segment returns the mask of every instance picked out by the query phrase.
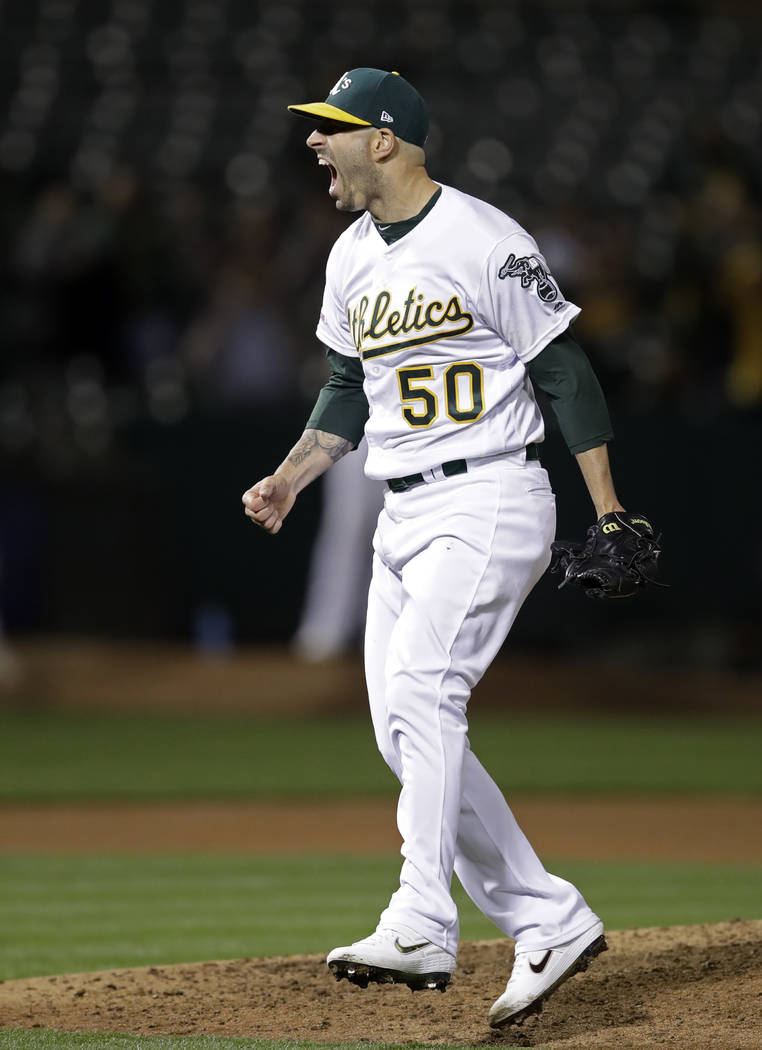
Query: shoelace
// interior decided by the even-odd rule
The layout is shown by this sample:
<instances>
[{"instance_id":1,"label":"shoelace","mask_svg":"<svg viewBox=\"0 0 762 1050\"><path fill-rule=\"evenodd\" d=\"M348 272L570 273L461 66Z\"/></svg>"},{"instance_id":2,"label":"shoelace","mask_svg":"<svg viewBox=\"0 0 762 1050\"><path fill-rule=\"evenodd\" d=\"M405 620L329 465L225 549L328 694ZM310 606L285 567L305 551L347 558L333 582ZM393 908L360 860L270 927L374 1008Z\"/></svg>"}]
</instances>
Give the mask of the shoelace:
<instances>
[{"instance_id":1,"label":"shoelace","mask_svg":"<svg viewBox=\"0 0 762 1050\"><path fill-rule=\"evenodd\" d=\"M385 940L383 933L377 930L367 937L362 940L366 943L381 943Z\"/></svg>"},{"instance_id":2,"label":"shoelace","mask_svg":"<svg viewBox=\"0 0 762 1050\"><path fill-rule=\"evenodd\" d=\"M371 934L360 942L354 942L357 943L362 943L383 946L385 945L388 939L397 936L401 936L398 932L387 928L388 929L381 930L377 929Z\"/></svg>"}]
</instances>

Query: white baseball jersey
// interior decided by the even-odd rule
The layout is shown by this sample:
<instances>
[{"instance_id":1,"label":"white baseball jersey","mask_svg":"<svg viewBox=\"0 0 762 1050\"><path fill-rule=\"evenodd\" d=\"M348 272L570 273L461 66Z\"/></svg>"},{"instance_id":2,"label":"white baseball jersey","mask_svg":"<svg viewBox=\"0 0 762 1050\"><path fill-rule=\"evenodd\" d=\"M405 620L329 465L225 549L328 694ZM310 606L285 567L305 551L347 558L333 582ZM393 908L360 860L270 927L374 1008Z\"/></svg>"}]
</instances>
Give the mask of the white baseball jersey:
<instances>
[{"instance_id":1,"label":"white baseball jersey","mask_svg":"<svg viewBox=\"0 0 762 1050\"><path fill-rule=\"evenodd\" d=\"M439 201L410 232L389 246L384 242L367 211L338 238L328 259L325 291L317 335L324 344L342 354L362 359L370 415L365 430L369 449L365 473L377 479L409 475L455 459L484 457L518 449L544 438L543 422L524 366L577 316L580 308L564 299L532 237L515 221L491 205L445 185Z\"/></svg>"}]
</instances>

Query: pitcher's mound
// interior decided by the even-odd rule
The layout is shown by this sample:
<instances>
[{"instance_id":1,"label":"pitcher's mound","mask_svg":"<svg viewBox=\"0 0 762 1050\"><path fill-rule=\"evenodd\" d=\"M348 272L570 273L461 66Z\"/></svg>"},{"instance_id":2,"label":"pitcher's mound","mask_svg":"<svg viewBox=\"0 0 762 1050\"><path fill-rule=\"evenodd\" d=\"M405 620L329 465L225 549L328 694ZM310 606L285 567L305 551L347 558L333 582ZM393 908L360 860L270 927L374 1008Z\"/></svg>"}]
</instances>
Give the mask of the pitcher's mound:
<instances>
[{"instance_id":1,"label":"pitcher's mound","mask_svg":"<svg viewBox=\"0 0 762 1050\"><path fill-rule=\"evenodd\" d=\"M755 1050L762 1046L762 920L608 932L609 950L594 961L589 970L570 979L551 998L540 1015L495 1033L485 1023L490 1004L502 992L513 954L506 940L462 944L455 977L447 992L411 992L403 986L371 986L366 990L333 981L321 955L211 962L8 981L0 985L0 1016L5 1027L179 1035L201 1034L270 1039L309 1040L328 1044L365 1042L446 1044L458 1046L538 1046L560 1050L633 1050L663 1046L679 1050Z\"/></svg>"}]
</instances>

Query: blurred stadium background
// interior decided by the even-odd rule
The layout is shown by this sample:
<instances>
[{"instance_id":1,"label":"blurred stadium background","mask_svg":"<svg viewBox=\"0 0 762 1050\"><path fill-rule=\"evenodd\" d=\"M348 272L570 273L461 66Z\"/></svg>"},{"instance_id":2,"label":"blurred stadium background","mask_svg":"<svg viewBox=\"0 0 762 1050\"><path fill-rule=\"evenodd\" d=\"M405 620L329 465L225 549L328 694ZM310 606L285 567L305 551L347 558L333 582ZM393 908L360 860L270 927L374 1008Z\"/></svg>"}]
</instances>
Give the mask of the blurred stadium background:
<instances>
[{"instance_id":1,"label":"blurred stadium background","mask_svg":"<svg viewBox=\"0 0 762 1050\"><path fill-rule=\"evenodd\" d=\"M579 602L545 579L532 596L511 637L512 651L628 666L754 673L762 666L762 498L758 462L762 433L762 15L757 4L724 1L675 3L454 0L410 4L371 0L331 6L296 0L4 0L0 4L0 210L3 244L0 302L0 536L3 622L12 642L68 638L189 642L203 648L287 644L298 622L320 501L319 485L308 491L277 542L254 534L240 511L240 493L276 464L298 436L323 376L323 357L313 335L328 249L347 221L334 213L323 177L304 148L306 125L285 113L287 103L323 97L343 69L367 63L402 71L430 101L430 172L507 210L533 232L568 295L584 308L576 329L607 390L618 438L612 454L625 505L648 512L664 532L666 589L611 610ZM590 519L586 494L550 418L545 458L559 496L559 533L580 534Z\"/></svg>"}]
</instances>

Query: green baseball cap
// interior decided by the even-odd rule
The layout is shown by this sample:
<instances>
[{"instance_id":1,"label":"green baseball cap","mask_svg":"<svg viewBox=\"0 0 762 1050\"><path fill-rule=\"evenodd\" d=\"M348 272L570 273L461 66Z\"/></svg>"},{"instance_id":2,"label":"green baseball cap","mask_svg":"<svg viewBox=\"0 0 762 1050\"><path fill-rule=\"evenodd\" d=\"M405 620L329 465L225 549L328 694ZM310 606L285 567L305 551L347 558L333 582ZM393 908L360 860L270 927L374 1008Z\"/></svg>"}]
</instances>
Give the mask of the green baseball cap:
<instances>
[{"instance_id":1,"label":"green baseball cap","mask_svg":"<svg viewBox=\"0 0 762 1050\"><path fill-rule=\"evenodd\" d=\"M389 128L400 138L418 146L424 146L428 133L428 114L425 101L416 89L398 73L363 66L346 72L339 79L324 102L289 105L288 109L299 116L326 119L357 126Z\"/></svg>"}]
</instances>

